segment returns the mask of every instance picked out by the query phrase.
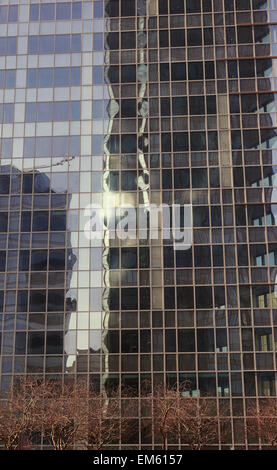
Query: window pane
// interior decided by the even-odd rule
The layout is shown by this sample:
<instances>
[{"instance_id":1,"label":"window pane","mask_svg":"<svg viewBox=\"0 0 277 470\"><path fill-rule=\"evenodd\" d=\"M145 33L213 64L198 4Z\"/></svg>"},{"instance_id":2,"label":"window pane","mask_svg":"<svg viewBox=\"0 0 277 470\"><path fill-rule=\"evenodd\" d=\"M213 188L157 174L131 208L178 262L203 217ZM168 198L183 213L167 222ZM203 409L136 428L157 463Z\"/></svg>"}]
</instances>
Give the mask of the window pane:
<instances>
[{"instance_id":1,"label":"window pane","mask_svg":"<svg viewBox=\"0 0 277 470\"><path fill-rule=\"evenodd\" d=\"M58 3L56 7L56 18L57 20L64 19L70 19L71 13L71 4L69 3Z\"/></svg>"},{"instance_id":2,"label":"window pane","mask_svg":"<svg viewBox=\"0 0 277 470\"><path fill-rule=\"evenodd\" d=\"M71 85L80 85L81 81L81 69L78 67L73 67L71 70Z\"/></svg>"},{"instance_id":3,"label":"window pane","mask_svg":"<svg viewBox=\"0 0 277 470\"><path fill-rule=\"evenodd\" d=\"M94 66L93 69L93 83L96 84L101 84L103 81L103 67L101 66Z\"/></svg>"},{"instance_id":4,"label":"window pane","mask_svg":"<svg viewBox=\"0 0 277 470\"><path fill-rule=\"evenodd\" d=\"M38 51L38 36L29 36L28 41L28 53L37 53Z\"/></svg>"},{"instance_id":5,"label":"window pane","mask_svg":"<svg viewBox=\"0 0 277 470\"><path fill-rule=\"evenodd\" d=\"M46 20L53 20L54 18L55 10L55 6L54 4L46 3L48 4L44 4L40 5L40 19L41 21Z\"/></svg>"},{"instance_id":6,"label":"window pane","mask_svg":"<svg viewBox=\"0 0 277 470\"><path fill-rule=\"evenodd\" d=\"M35 21L39 19L39 5L37 4L33 4L35 5L30 5L30 21Z\"/></svg>"},{"instance_id":7,"label":"window pane","mask_svg":"<svg viewBox=\"0 0 277 470\"><path fill-rule=\"evenodd\" d=\"M50 53L54 52L54 36L52 35L49 35L45 36L40 36L40 52L43 53Z\"/></svg>"},{"instance_id":8,"label":"window pane","mask_svg":"<svg viewBox=\"0 0 277 470\"><path fill-rule=\"evenodd\" d=\"M12 104L4 104L3 122L7 123L8 122L12 122L13 120L13 113L14 105Z\"/></svg>"},{"instance_id":9,"label":"window pane","mask_svg":"<svg viewBox=\"0 0 277 470\"><path fill-rule=\"evenodd\" d=\"M18 19L18 6L16 5L12 6L10 6L9 9L8 22L16 22Z\"/></svg>"},{"instance_id":10,"label":"window pane","mask_svg":"<svg viewBox=\"0 0 277 470\"><path fill-rule=\"evenodd\" d=\"M80 120L80 102L78 101L72 101L71 104L71 110L70 119L73 120Z\"/></svg>"},{"instance_id":11,"label":"window pane","mask_svg":"<svg viewBox=\"0 0 277 470\"><path fill-rule=\"evenodd\" d=\"M15 86L15 74L16 74L15 70L7 70L6 73L6 88L14 88Z\"/></svg>"},{"instance_id":12,"label":"window pane","mask_svg":"<svg viewBox=\"0 0 277 470\"><path fill-rule=\"evenodd\" d=\"M51 121L52 119L52 103L37 103L37 121Z\"/></svg>"},{"instance_id":13,"label":"window pane","mask_svg":"<svg viewBox=\"0 0 277 470\"><path fill-rule=\"evenodd\" d=\"M80 2L74 2L72 5L72 19L80 19L82 15L82 3Z\"/></svg>"},{"instance_id":14,"label":"window pane","mask_svg":"<svg viewBox=\"0 0 277 470\"><path fill-rule=\"evenodd\" d=\"M7 19L8 7L6 6L0 6L0 23L6 23Z\"/></svg>"},{"instance_id":15,"label":"window pane","mask_svg":"<svg viewBox=\"0 0 277 470\"><path fill-rule=\"evenodd\" d=\"M55 51L58 52L69 52L70 50L70 35L57 35L56 38L56 46Z\"/></svg>"},{"instance_id":16,"label":"window pane","mask_svg":"<svg viewBox=\"0 0 277 470\"><path fill-rule=\"evenodd\" d=\"M28 122L35 122L36 118L35 109L35 103L26 103L25 108L25 120Z\"/></svg>"},{"instance_id":17,"label":"window pane","mask_svg":"<svg viewBox=\"0 0 277 470\"><path fill-rule=\"evenodd\" d=\"M27 87L36 87L36 69L28 69L27 74Z\"/></svg>"},{"instance_id":18,"label":"window pane","mask_svg":"<svg viewBox=\"0 0 277 470\"><path fill-rule=\"evenodd\" d=\"M7 55L12 55L16 54L17 46L17 38L15 37L8 37L7 40Z\"/></svg>"},{"instance_id":19,"label":"window pane","mask_svg":"<svg viewBox=\"0 0 277 470\"><path fill-rule=\"evenodd\" d=\"M43 68L38 70L38 86L41 87L45 87L52 86L53 80L53 70L50 68Z\"/></svg>"},{"instance_id":20,"label":"window pane","mask_svg":"<svg viewBox=\"0 0 277 470\"><path fill-rule=\"evenodd\" d=\"M55 68L55 83L54 81L55 86L68 86L69 84L69 68L62 67L64 68Z\"/></svg>"},{"instance_id":21,"label":"window pane","mask_svg":"<svg viewBox=\"0 0 277 470\"><path fill-rule=\"evenodd\" d=\"M103 1L95 1L93 4L93 11L94 9L93 17L96 18L102 18L103 16Z\"/></svg>"},{"instance_id":22,"label":"window pane","mask_svg":"<svg viewBox=\"0 0 277 470\"><path fill-rule=\"evenodd\" d=\"M69 103L67 102L54 102L54 120L63 120L61 121L68 120L69 118Z\"/></svg>"},{"instance_id":23,"label":"window pane","mask_svg":"<svg viewBox=\"0 0 277 470\"><path fill-rule=\"evenodd\" d=\"M94 33L93 36L93 46L94 50L102 50L103 48L103 34L101 33Z\"/></svg>"},{"instance_id":24,"label":"window pane","mask_svg":"<svg viewBox=\"0 0 277 470\"><path fill-rule=\"evenodd\" d=\"M81 50L81 35L79 34L73 34L72 37L72 52L80 52Z\"/></svg>"},{"instance_id":25,"label":"window pane","mask_svg":"<svg viewBox=\"0 0 277 470\"><path fill-rule=\"evenodd\" d=\"M0 55L4 55L6 51L6 38L4 37L0 37Z\"/></svg>"}]
</instances>

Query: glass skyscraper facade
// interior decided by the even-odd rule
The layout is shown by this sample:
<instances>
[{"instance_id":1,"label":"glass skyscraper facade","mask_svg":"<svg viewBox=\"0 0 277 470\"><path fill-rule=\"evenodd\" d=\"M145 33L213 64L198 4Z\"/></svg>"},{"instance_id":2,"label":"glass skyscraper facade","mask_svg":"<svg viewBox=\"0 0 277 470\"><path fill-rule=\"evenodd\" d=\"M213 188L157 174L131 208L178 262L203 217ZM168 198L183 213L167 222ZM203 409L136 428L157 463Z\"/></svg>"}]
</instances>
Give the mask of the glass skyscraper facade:
<instances>
[{"instance_id":1,"label":"glass skyscraper facade","mask_svg":"<svg viewBox=\"0 0 277 470\"><path fill-rule=\"evenodd\" d=\"M249 405L265 396L276 396L277 297L276 284L277 151L276 112L277 0L94 0L88 1L0 0L0 234L1 388L5 389L17 375L34 374L66 380L85 379L90 386L101 388L131 386L135 389L134 400L138 399L137 434L124 448L155 448L154 436L144 433L144 423L151 419L151 411L145 405L143 391L145 382L152 390L159 383L176 384L189 381L191 395L216 397L219 409L227 402L230 416L230 445L245 449L244 421ZM162 215L159 220L156 237L151 236L150 215L152 205L173 208L175 204L191 210L191 239L189 244L177 247L173 235L164 238ZM137 225L133 225L128 237L119 237L114 228L114 207L123 211L116 215L117 223L131 206L140 220L146 214L147 227L143 237ZM96 220L102 206L102 236L97 236L91 219ZM184 211L181 226L186 226Z\"/></svg>"}]
</instances>

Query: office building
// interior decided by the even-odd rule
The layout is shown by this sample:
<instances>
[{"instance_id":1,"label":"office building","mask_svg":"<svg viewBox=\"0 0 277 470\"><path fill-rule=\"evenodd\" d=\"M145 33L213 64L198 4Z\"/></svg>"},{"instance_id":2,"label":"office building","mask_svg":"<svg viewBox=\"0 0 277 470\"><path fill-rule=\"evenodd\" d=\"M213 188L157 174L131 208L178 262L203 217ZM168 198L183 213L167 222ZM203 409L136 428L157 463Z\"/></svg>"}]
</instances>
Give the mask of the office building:
<instances>
[{"instance_id":1,"label":"office building","mask_svg":"<svg viewBox=\"0 0 277 470\"><path fill-rule=\"evenodd\" d=\"M217 397L218 405L229 402L232 427L229 447L245 448L244 421L249 404L262 397L276 395L276 336L277 314L276 289L276 190L277 144L275 98L275 52L277 41L277 0L118 0L68 1L2 0L0 8L1 225L2 353L1 383L4 388L16 374L36 372L69 380L84 377L93 387L132 386L140 398L146 381L154 389L157 383L179 384L189 380L191 395ZM171 215L175 205L182 206L181 223L177 228L191 228L191 241L179 246L172 234L163 237L163 222L159 222L156 237L151 232L149 223L152 205L168 207ZM130 207L134 208L137 221L146 216L146 234L130 222L130 236L121 238L114 228ZM143 432L144 412L140 409L137 438L131 442L119 444L133 448L153 448L158 442ZM98 208L102 207L103 235L95 236L93 221ZM123 211L114 215L114 207Z\"/></svg>"}]
</instances>

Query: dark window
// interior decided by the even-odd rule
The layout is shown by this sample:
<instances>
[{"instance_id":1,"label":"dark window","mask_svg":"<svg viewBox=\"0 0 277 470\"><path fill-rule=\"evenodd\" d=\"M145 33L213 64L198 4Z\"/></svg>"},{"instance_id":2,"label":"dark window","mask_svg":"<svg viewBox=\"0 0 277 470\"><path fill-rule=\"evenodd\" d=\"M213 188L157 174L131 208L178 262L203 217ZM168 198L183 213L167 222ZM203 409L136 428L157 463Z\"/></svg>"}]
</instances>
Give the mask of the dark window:
<instances>
[{"instance_id":1,"label":"dark window","mask_svg":"<svg viewBox=\"0 0 277 470\"><path fill-rule=\"evenodd\" d=\"M136 100L134 99L124 99L122 100L121 101L121 117L125 118L126 117L132 117L136 116Z\"/></svg>"},{"instance_id":2,"label":"dark window","mask_svg":"<svg viewBox=\"0 0 277 470\"><path fill-rule=\"evenodd\" d=\"M201 115L205 114L205 104L204 97L200 96L192 96L189 98L190 108L190 114L195 115Z\"/></svg>"},{"instance_id":3,"label":"dark window","mask_svg":"<svg viewBox=\"0 0 277 470\"><path fill-rule=\"evenodd\" d=\"M184 329L182 330L178 330L178 351L181 352L195 352L195 334L194 330Z\"/></svg>"},{"instance_id":4,"label":"dark window","mask_svg":"<svg viewBox=\"0 0 277 470\"><path fill-rule=\"evenodd\" d=\"M137 267L137 248L122 248L121 253L121 268L128 269L138 268Z\"/></svg>"},{"instance_id":5,"label":"dark window","mask_svg":"<svg viewBox=\"0 0 277 470\"><path fill-rule=\"evenodd\" d=\"M134 32L125 32L121 33L121 48L124 49L132 49L136 48L136 33Z\"/></svg>"},{"instance_id":6,"label":"dark window","mask_svg":"<svg viewBox=\"0 0 277 470\"><path fill-rule=\"evenodd\" d=\"M202 45L202 30L200 29L188 29L187 34L188 42L188 46L197 46Z\"/></svg>"},{"instance_id":7,"label":"dark window","mask_svg":"<svg viewBox=\"0 0 277 470\"><path fill-rule=\"evenodd\" d=\"M172 100L172 114L175 115L186 115L187 113L187 98L185 97L173 97Z\"/></svg>"},{"instance_id":8,"label":"dark window","mask_svg":"<svg viewBox=\"0 0 277 470\"><path fill-rule=\"evenodd\" d=\"M182 62L180 63L172 63L171 66L172 81L186 80L186 64ZM163 65L162 63L161 65Z\"/></svg>"},{"instance_id":9,"label":"dark window","mask_svg":"<svg viewBox=\"0 0 277 470\"><path fill-rule=\"evenodd\" d=\"M135 288L122 288L121 291L121 306L122 310L137 310L138 306L138 290Z\"/></svg>"},{"instance_id":10,"label":"dark window","mask_svg":"<svg viewBox=\"0 0 277 470\"><path fill-rule=\"evenodd\" d=\"M178 287L177 290L177 308L182 309L182 308L189 309L194 307L193 287Z\"/></svg>"},{"instance_id":11,"label":"dark window","mask_svg":"<svg viewBox=\"0 0 277 470\"><path fill-rule=\"evenodd\" d=\"M203 79L203 63L201 62L190 62L188 66L189 68L188 67L189 80L199 80Z\"/></svg>"},{"instance_id":12,"label":"dark window","mask_svg":"<svg viewBox=\"0 0 277 470\"><path fill-rule=\"evenodd\" d=\"M43 354L44 352L44 333L42 332L30 332L28 336L28 354Z\"/></svg>"},{"instance_id":13,"label":"dark window","mask_svg":"<svg viewBox=\"0 0 277 470\"><path fill-rule=\"evenodd\" d=\"M160 80L163 81L169 81L169 64L167 63L161 63L160 66ZM158 81L158 76L157 79Z\"/></svg>"},{"instance_id":14,"label":"dark window","mask_svg":"<svg viewBox=\"0 0 277 470\"><path fill-rule=\"evenodd\" d=\"M185 31L182 29L173 29L172 31L171 29L170 38L171 46L173 47L184 46L185 44Z\"/></svg>"}]
</instances>

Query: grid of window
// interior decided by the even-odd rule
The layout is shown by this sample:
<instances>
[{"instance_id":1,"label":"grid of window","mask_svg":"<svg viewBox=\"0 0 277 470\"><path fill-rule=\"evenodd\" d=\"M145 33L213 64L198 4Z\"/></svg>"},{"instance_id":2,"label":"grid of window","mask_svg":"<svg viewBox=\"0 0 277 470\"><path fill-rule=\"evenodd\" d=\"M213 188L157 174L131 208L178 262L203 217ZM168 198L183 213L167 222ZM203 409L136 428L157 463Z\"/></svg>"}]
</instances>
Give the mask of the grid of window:
<instances>
[{"instance_id":1,"label":"grid of window","mask_svg":"<svg viewBox=\"0 0 277 470\"><path fill-rule=\"evenodd\" d=\"M34 35L28 37L28 54L44 54L57 53L80 52L81 50L81 34L73 34L71 35L67 34L61 35Z\"/></svg>"},{"instance_id":2,"label":"grid of window","mask_svg":"<svg viewBox=\"0 0 277 470\"><path fill-rule=\"evenodd\" d=\"M47 2L6 2L0 8L0 123L1 127L0 208L0 283L1 387L7 387L14 375L25 373L69 378L84 377L95 386L131 385L140 397L145 379L152 387L164 381L172 385L189 379L192 395L207 394L229 404L232 423L230 442L239 448L246 445L241 431L248 404L265 396L276 395L277 329L276 274L276 153L277 149L276 92L277 4L275 0L127 0ZM187 204L192 206L193 242L187 250L175 250L174 239L105 239L103 244L84 238L85 208L92 202L100 203L111 196L117 204ZM159 444L142 432L133 446L151 447ZM147 413L141 400L141 414Z\"/></svg>"},{"instance_id":3,"label":"grid of window","mask_svg":"<svg viewBox=\"0 0 277 470\"><path fill-rule=\"evenodd\" d=\"M53 102L46 102L30 103L26 103L25 108L25 121L28 122L56 121L77 120L80 120L80 101L70 101L72 102L63 101L61 102L55 101Z\"/></svg>"},{"instance_id":4,"label":"grid of window","mask_svg":"<svg viewBox=\"0 0 277 470\"><path fill-rule=\"evenodd\" d=\"M107 11L113 18L107 40L109 48L107 73L117 105L114 109L112 122L113 127L106 146L110 160L107 181L109 190L125 196L124 201L143 201L139 179L144 173L134 154L143 150L149 170L149 197L152 202L192 204L193 218L193 246L186 251L175 251L172 240L162 242L145 240L140 247L118 241L110 243L108 251L109 280L109 309L113 311L104 345L111 354L119 353L119 363L109 355L109 380L113 383L123 382L139 388L145 378L154 384L164 379L173 384L186 379L190 380L192 393L206 393L232 399L232 411L235 443L243 445L236 416L242 416L249 400L242 401L239 397L257 397L276 394L275 376L276 364L275 340L276 310L275 281L276 251L274 189L275 181L274 150L276 145L273 49L274 25L269 26L265 10L254 16L253 9L260 9L264 1L249 5L249 13L242 18L243 2L237 2L235 8L222 2L173 2L152 2L153 12L160 14L149 18L147 36L147 72L137 58L144 41L135 27L135 5L128 7L125 2L109 2ZM139 134L142 103L138 98L145 74L147 73L149 116L145 142ZM147 253L148 266L139 266L142 253Z\"/></svg>"},{"instance_id":5,"label":"grid of window","mask_svg":"<svg viewBox=\"0 0 277 470\"><path fill-rule=\"evenodd\" d=\"M51 3L43 3L45 4L35 3L30 5L30 21L35 21L58 20L56 21L65 20L76 20L81 18L82 6L82 2L63 2L55 4Z\"/></svg>"},{"instance_id":6,"label":"grid of window","mask_svg":"<svg viewBox=\"0 0 277 470\"><path fill-rule=\"evenodd\" d=\"M40 87L44 87L73 86L77 86L81 85L81 67L56 67L54 68L41 68L37 69L33 68L29 68L27 71L27 87L33 88Z\"/></svg>"}]
</instances>

